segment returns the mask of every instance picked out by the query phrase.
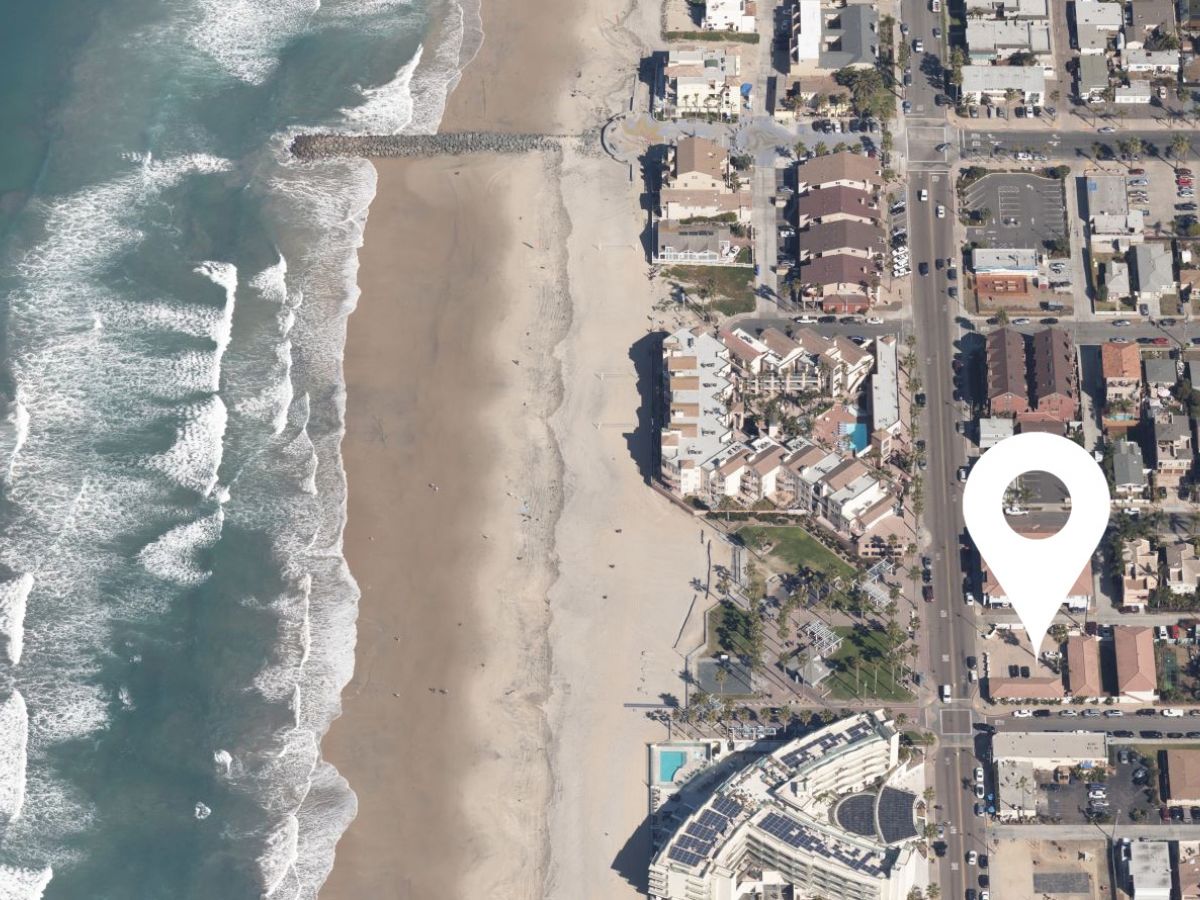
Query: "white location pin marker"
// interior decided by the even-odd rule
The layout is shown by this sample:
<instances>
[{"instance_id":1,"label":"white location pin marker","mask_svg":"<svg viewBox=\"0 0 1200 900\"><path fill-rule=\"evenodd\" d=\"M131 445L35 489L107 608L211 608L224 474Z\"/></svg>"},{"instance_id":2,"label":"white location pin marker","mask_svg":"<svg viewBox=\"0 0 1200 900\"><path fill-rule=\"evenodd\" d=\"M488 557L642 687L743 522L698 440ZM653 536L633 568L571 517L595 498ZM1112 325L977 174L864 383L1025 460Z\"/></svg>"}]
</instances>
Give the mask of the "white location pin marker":
<instances>
[{"instance_id":1,"label":"white location pin marker","mask_svg":"<svg viewBox=\"0 0 1200 900\"><path fill-rule=\"evenodd\" d=\"M1050 434L1028 433L1007 438L984 453L973 467L963 493L963 509L966 526L979 551L1003 589L1027 631L1036 655L1060 605L1064 602L1087 561L1103 535L1110 516L1110 495L1104 473L1088 452L1071 440ZM1043 539L1023 538L1010 527L1004 515L1004 494L1015 477L1033 471L1044 471L1060 479L1071 498L1070 518L1058 533Z\"/></svg>"}]
</instances>

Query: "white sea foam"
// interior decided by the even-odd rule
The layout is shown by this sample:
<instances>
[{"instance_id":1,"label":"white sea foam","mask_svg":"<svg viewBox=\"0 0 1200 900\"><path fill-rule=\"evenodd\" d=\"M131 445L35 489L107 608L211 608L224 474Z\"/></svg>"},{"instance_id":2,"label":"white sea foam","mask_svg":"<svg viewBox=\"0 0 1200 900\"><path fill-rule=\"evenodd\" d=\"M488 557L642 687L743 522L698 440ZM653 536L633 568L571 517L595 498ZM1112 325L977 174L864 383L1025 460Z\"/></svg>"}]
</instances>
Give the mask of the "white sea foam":
<instances>
[{"instance_id":1,"label":"white sea foam","mask_svg":"<svg viewBox=\"0 0 1200 900\"><path fill-rule=\"evenodd\" d=\"M361 96L361 104L340 111L350 125L350 130L373 134L397 134L407 127L413 119L414 102L410 86L414 72L419 64L424 49L420 46L411 60L403 66L392 80L376 87L366 88L357 86Z\"/></svg>"},{"instance_id":2,"label":"white sea foam","mask_svg":"<svg viewBox=\"0 0 1200 900\"><path fill-rule=\"evenodd\" d=\"M0 703L0 822L11 823L20 817L25 798L28 732L28 716L25 701L21 694L15 690Z\"/></svg>"},{"instance_id":3,"label":"white sea foam","mask_svg":"<svg viewBox=\"0 0 1200 900\"><path fill-rule=\"evenodd\" d=\"M280 52L287 42L300 34L307 26L311 16L320 8L320 0L202 0L196 7L197 16L189 23L186 38L193 48L216 61L224 70L241 81L258 85L266 80L278 65Z\"/></svg>"},{"instance_id":4,"label":"white sea foam","mask_svg":"<svg viewBox=\"0 0 1200 900\"><path fill-rule=\"evenodd\" d=\"M295 590L275 600L269 607L279 616L279 636L271 655L252 681L253 686L266 700L277 703L292 703L301 682L303 668L309 652L311 636L309 630L309 608L312 579L307 574Z\"/></svg>"},{"instance_id":5,"label":"white sea foam","mask_svg":"<svg viewBox=\"0 0 1200 900\"><path fill-rule=\"evenodd\" d=\"M216 353L216 364L219 370L221 360L229 345L232 335L232 325L238 280L236 265L226 262L207 261L195 268L194 272L207 278L224 289L226 301L220 312L212 322L210 336L217 346Z\"/></svg>"},{"instance_id":6,"label":"white sea foam","mask_svg":"<svg viewBox=\"0 0 1200 900\"><path fill-rule=\"evenodd\" d=\"M28 436L29 420L28 410L23 401L19 387L16 396L10 406L8 414L3 422L11 429L11 449L8 454L9 461L5 479L11 481L16 460L22 449Z\"/></svg>"},{"instance_id":7,"label":"white sea foam","mask_svg":"<svg viewBox=\"0 0 1200 900\"><path fill-rule=\"evenodd\" d=\"M53 870L49 867L37 869L0 865L0 900L41 900L45 890L52 878Z\"/></svg>"},{"instance_id":8,"label":"white sea foam","mask_svg":"<svg viewBox=\"0 0 1200 900\"><path fill-rule=\"evenodd\" d=\"M215 513L172 528L140 551L137 558L147 571L159 578L186 586L200 585L211 576L212 572L203 565L203 557L220 539L224 517L223 509L218 509Z\"/></svg>"},{"instance_id":9,"label":"white sea foam","mask_svg":"<svg viewBox=\"0 0 1200 900\"><path fill-rule=\"evenodd\" d=\"M34 576L26 573L13 580L0 583L0 634L5 640L3 651L8 663L15 666L20 663L24 640L24 622L28 597L34 584Z\"/></svg>"},{"instance_id":10,"label":"white sea foam","mask_svg":"<svg viewBox=\"0 0 1200 900\"><path fill-rule=\"evenodd\" d=\"M226 406L218 395L182 409L176 430L174 443L168 451L148 457L144 461L148 467L160 471L181 486L189 488L208 497L216 486L223 450L223 437L227 422Z\"/></svg>"}]
</instances>

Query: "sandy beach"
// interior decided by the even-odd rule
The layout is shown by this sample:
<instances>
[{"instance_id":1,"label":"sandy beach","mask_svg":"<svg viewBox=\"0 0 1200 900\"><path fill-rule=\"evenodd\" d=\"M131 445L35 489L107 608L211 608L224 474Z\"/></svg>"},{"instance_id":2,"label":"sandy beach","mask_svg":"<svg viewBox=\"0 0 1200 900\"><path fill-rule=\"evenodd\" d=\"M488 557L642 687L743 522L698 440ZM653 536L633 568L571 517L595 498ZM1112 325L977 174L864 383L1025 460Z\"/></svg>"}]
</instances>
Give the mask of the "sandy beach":
<instances>
[{"instance_id":1,"label":"sandy beach","mask_svg":"<svg viewBox=\"0 0 1200 900\"><path fill-rule=\"evenodd\" d=\"M623 706L681 694L684 657L699 637L708 563L727 561L700 524L647 487L644 475L655 446L646 404L660 325L651 310L659 295L636 239L645 218L626 166L567 144L563 153L382 162L360 259L362 296L350 322L346 354L347 430L343 449L350 487L345 552L362 589L356 673L323 749L358 793L359 814L342 840L322 898L540 897L633 897L644 891L647 857L646 743L666 736L641 710ZM483 6L485 43L451 98L442 130L579 131L626 107L643 42L657 35L658 9L572 1L550 21L525 0L492 0Z\"/></svg>"}]
</instances>

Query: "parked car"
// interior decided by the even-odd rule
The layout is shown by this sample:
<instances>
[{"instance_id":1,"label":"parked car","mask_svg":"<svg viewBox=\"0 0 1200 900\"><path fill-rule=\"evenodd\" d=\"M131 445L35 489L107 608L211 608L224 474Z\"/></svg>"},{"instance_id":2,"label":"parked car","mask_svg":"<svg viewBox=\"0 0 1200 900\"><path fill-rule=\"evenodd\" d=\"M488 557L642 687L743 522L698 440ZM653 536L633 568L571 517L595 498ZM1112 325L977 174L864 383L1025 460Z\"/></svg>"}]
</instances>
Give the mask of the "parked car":
<instances>
[{"instance_id":1,"label":"parked car","mask_svg":"<svg viewBox=\"0 0 1200 900\"><path fill-rule=\"evenodd\" d=\"M1033 712L1028 709L1018 709L1013 711L1012 717L1017 718L1029 718L1033 716Z\"/></svg>"}]
</instances>

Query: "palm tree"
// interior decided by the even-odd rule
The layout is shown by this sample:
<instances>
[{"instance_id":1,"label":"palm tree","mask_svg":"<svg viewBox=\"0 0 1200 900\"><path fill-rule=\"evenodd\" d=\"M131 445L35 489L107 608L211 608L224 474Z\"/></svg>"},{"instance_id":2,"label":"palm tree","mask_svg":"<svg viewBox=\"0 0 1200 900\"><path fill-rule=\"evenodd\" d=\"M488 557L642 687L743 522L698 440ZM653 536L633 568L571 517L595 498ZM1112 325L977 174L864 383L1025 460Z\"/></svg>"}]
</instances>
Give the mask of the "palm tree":
<instances>
[{"instance_id":1,"label":"palm tree","mask_svg":"<svg viewBox=\"0 0 1200 900\"><path fill-rule=\"evenodd\" d=\"M926 897L930 900L937 900L941 894L939 885L936 883L930 883L926 889Z\"/></svg>"},{"instance_id":2,"label":"palm tree","mask_svg":"<svg viewBox=\"0 0 1200 900\"><path fill-rule=\"evenodd\" d=\"M1176 158L1182 158L1186 152L1190 149L1190 143L1188 139L1184 134L1177 133L1171 137L1169 148L1172 156Z\"/></svg>"}]
</instances>

